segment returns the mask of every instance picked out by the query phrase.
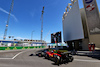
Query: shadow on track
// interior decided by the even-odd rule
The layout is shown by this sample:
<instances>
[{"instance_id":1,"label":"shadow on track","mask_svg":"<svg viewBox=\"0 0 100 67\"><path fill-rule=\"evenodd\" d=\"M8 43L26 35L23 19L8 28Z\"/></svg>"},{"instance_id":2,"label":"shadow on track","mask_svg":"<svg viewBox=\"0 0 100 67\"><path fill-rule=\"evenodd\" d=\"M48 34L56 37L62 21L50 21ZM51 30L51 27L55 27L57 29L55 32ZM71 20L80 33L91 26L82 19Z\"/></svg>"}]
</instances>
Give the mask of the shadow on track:
<instances>
[{"instance_id":1,"label":"shadow on track","mask_svg":"<svg viewBox=\"0 0 100 67\"><path fill-rule=\"evenodd\" d=\"M34 54L30 54L29 56L36 56Z\"/></svg>"},{"instance_id":2,"label":"shadow on track","mask_svg":"<svg viewBox=\"0 0 100 67\"><path fill-rule=\"evenodd\" d=\"M83 52L83 54L75 54L78 56L85 56L89 57L100 60L100 50L98 51L93 51L90 53Z\"/></svg>"}]
</instances>

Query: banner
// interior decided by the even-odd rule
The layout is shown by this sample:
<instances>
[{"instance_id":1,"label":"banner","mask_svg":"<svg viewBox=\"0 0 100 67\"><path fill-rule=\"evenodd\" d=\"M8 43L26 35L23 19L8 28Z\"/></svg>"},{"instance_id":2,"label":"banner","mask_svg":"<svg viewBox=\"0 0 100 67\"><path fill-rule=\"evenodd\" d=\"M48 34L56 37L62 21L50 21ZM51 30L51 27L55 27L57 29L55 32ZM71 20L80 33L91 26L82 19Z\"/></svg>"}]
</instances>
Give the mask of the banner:
<instances>
[{"instance_id":1,"label":"banner","mask_svg":"<svg viewBox=\"0 0 100 67\"><path fill-rule=\"evenodd\" d=\"M62 41L61 36L61 32L62 31L51 34L51 43L61 43Z\"/></svg>"},{"instance_id":2,"label":"banner","mask_svg":"<svg viewBox=\"0 0 100 67\"><path fill-rule=\"evenodd\" d=\"M23 49L27 49L40 48L45 48L45 46L18 46L16 47L0 47L0 50L14 50Z\"/></svg>"},{"instance_id":3,"label":"banner","mask_svg":"<svg viewBox=\"0 0 100 67\"><path fill-rule=\"evenodd\" d=\"M63 22L63 34L64 42L69 41L77 40L82 39L84 39L84 35L82 21L79 7L78 0L72 0L72 5L70 11L68 11L66 17L65 15L65 19L61 22ZM73 3L73 1L74 1L74 2Z\"/></svg>"},{"instance_id":4,"label":"banner","mask_svg":"<svg viewBox=\"0 0 100 67\"><path fill-rule=\"evenodd\" d=\"M99 13L97 5L96 0L83 0L83 2L86 14L86 18L89 31L89 34L100 34L100 24Z\"/></svg>"}]
</instances>

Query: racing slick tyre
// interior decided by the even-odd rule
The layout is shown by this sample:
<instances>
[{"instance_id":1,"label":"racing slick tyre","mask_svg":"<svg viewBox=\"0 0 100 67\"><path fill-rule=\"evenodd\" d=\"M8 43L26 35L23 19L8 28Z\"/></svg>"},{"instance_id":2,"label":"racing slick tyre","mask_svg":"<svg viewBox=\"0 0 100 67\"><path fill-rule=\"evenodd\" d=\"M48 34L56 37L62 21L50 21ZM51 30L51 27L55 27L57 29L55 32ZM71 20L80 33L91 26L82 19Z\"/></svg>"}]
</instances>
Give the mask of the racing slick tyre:
<instances>
[{"instance_id":1,"label":"racing slick tyre","mask_svg":"<svg viewBox=\"0 0 100 67\"><path fill-rule=\"evenodd\" d=\"M55 59L55 64L59 66L59 65L61 61L61 59L58 55Z\"/></svg>"},{"instance_id":2,"label":"racing slick tyre","mask_svg":"<svg viewBox=\"0 0 100 67\"><path fill-rule=\"evenodd\" d=\"M45 59L49 59L49 55L47 53L45 56Z\"/></svg>"},{"instance_id":3,"label":"racing slick tyre","mask_svg":"<svg viewBox=\"0 0 100 67\"><path fill-rule=\"evenodd\" d=\"M37 56L42 57L42 55L40 54Z\"/></svg>"},{"instance_id":4,"label":"racing slick tyre","mask_svg":"<svg viewBox=\"0 0 100 67\"><path fill-rule=\"evenodd\" d=\"M69 56L69 62L72 62L74 58L71 56Z\"/></svg>"},{"instance_id":5,"label":"racing slick tyre","mask_svg":"<svg viewBox=\"0 0 100 67\"><path fill-rule=\"evenodd\" d=\"M42 58L45 54L42 52L42 54L41 52Z\"/></svg>"},{"instance_id":6,"label":"racing slick tyre","mask_svg":"<svg viewBox=\"0 0 100 67\"><path fill-rule=\"evenodd\" d=\"M69 61L69 58L66 58L66 63L70 62Z\"/></svg>"}]
</instances>

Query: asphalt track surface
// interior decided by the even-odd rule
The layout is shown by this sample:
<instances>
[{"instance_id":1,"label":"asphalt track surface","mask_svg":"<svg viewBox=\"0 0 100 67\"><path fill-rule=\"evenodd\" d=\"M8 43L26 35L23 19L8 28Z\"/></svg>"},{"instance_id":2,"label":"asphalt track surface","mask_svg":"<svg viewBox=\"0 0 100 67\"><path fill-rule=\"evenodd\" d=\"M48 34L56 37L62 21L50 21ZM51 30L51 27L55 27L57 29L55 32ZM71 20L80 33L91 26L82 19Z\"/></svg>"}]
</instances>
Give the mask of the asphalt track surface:
<instances>
[{"instance_id":1,"label":"asphalt track surface","mask_svg":"<svg viewBox=\"0 0 100 67\"><path fill-rule=\"evenodd\" d=\"M31 50L25 50L11 51L5 51L7 52L3 51L3 53L1 50L0 55L0 67L58 67L58 66L59 65L54 65L54 62L43 58L44 57L39 57L35 55L35 52L41 49L33 49ZM60 67L100 67L100 60L94 59L88 57L80 56L74 56L74 58L75 58L73 62L69 62L68 64L63 64L59 66ZM29 56L32 54L33 54L33 56Z\"/></svg>"}]
</instances>

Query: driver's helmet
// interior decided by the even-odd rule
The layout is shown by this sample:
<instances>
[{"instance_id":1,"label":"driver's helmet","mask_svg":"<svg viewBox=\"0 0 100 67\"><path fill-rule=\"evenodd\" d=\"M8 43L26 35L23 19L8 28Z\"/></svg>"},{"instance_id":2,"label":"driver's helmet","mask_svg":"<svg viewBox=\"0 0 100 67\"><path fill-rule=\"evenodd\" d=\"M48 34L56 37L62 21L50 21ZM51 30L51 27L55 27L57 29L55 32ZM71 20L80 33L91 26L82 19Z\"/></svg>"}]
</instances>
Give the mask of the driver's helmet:
<instances>
[{"instance_id":1,"label":"driver's helmet","mask_svg":"<svg viewBox=\"0 0 100 67\"><path fill-rule=\"evenodd\" d=\"M54 49L53 52L55 51Z\"/></svg>"},{"instance_id":2,"label":"driver's helmet","mask_svg":"<svg viewBox=\"0 0 100 67\"><path fill-rule=\"evenodd\" d=\"M59 51L56 53L61 54L61 52Z\"/></svg>"},{"instance_id":3,"label":"driver's helmet","mask_svg":"<svg viewBox=\"0 0 100 67\"><path fill-rule=\"evenodd\" d=\"M50 51L53 53L55 51Z\"/></svg>"}]
</instances>

